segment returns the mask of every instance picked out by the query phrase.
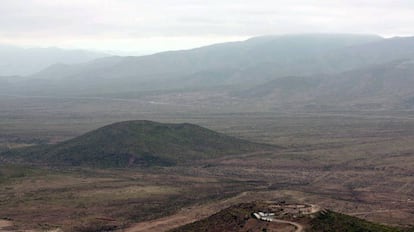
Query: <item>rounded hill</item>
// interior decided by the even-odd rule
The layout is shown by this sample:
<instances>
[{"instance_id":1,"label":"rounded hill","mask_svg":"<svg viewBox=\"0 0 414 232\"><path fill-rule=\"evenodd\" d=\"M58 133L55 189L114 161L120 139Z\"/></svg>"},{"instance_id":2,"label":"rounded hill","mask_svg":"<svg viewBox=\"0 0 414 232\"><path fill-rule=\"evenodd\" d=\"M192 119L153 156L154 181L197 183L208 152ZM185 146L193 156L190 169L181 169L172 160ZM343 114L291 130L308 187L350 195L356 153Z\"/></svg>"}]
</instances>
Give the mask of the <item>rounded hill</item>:
<instances>
[{"instance_id":1,"label":"rounded hill","mask_svg":"<svg viewBox=\"0 0 414 232\"><path fill-rule=\"evenodd\" d=\"M185 123L181 124L170 124L138 120L140 121L129 121L111 124L64 142L53 145L41 146L15 151L8 152L10 156L19 157L26 161L33 162L43 162L49 164L68 165L81 166L79 165L95 166L124 167L138 165L150 166L153 165L173 165L189 161L212 158L228 155L233 155L270 148L270 146L251 142L229 136L204 128L197 125Z\"/></svg>"}]
</instances>

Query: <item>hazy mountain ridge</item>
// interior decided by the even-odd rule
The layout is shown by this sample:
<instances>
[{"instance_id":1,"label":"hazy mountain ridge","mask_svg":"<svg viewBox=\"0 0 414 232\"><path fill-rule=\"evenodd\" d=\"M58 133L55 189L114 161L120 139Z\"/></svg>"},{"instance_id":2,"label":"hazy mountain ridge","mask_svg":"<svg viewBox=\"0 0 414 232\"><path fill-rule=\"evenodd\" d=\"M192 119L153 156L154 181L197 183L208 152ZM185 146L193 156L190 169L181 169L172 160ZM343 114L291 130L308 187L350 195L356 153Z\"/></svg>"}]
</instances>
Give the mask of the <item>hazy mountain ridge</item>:
<instances>
[{"instance_id":1,"label":"hazy mountain ridge","mask_svg":"<svg viewBox=\"0 0 414 232\"><path fill-rule=\"evenodd\" d=\"M319 57L331 51L355 44L381 40L378 36L335 35L294 35L290 36L271 36L254 38L246 41L218 44L190 50L181 51L165 52L152 55L137 57L125 57L97 70L93 64L86 64L74 65L53 71L47 70L35 75L30 79L47 79L56 91L50 90L50 88L42 89L43 85L48 85L47 83L38 85L34 82L30 84L22 83L22 85L30 85L30 88L26 88L26 94L41 92L48 94L99 94L112 93L114 88L119 92L137 91L153 89L180 88L181 82L192 83L187 87L203 87L213 75L222 78L215 78L214 85L242 85L261 82L270 79L287 75L305 75L323 72L331 70L326 60L320 61ZM159 82L169 82L173 85L159 86ZM78 90L87 85L89 90ZM61 79L58 82L49 81L54 79ZM19 91L17 86L15 91Z\"/></svg>"},{"instance_id":2,"label":"hazy mountain ridge","mask_svg":"<svg viewBox=\"0 0 414 232\"><path fill-rule=\"evenodd\" d=\"M19 75L19 76L28 75L38 72L56 63L74 64L87 62L99 58L109 56L108 54L83 50L74 50L55 48L23 48L15 46L4 45L0 45L0 76Z\"/></svg>"},{"instance_id":3,"label":"hazy mountain ridge","mask_svg":"<svg viewBox=\"0 0 414 232\"><path fill-rule=\"evenodd\" d=\"M270 110L282 107L304 108L309 107L355 107L386 108L411 107L414 94L411 89L414 71L410 66L409 60L414 59L414 37L384 39L378 36L364 35L339 35L309 34L307 35L267 36L254 38L244 41L219 44L188 50L167 52L137 57L108 57L77 65L54 65L18 83L9 84L1 90L7 94L35 95L139 98L143 97L147 100L178 104L184 101L190 104L209 106L213 101L221 102L222 106L235 105L241 109L255 105L260 105L259 110ZM200 97L186 99L186 95ZM405 65L405 69L397 68L398 65ZM203 99L201 102L195 99Z\"/></svg>"},{"instance_id":4,"label":"hazy mountain ridge","mask_svg":"<svg viewBox=\"0 0 414 232\"><path fill-rule=\"evenodd\" d=\"M412 104L410 99L414 99L414 92L411 90L414 85L414 60L400 60L378 65L372 65L365 67L336 74L324 75L318 75L306 77L287 77L275 79L253 87L233 92L232 95L249 102L259 101L270 107L282 104L292 104L296 103L301 106L308 105L321 105L333 107L379 108L412 108Z\"/></svg>"},{"instance_id":5,"label":"hazy mountain ridge","mask_svg":"<svg viewBox=\"0 0 414 232\"><path fill-rule=\"evenodd\" d=\"M377 104L382 107L387 108L398 107L406 99L414 96L413 88L414 84L414 60L400 60L384 64L376 65L347 72L332 76L319 87L318 91L321 93L314 101L323 101L337 103L343 102L349 104Z\"/></svg>"}]
</instances>

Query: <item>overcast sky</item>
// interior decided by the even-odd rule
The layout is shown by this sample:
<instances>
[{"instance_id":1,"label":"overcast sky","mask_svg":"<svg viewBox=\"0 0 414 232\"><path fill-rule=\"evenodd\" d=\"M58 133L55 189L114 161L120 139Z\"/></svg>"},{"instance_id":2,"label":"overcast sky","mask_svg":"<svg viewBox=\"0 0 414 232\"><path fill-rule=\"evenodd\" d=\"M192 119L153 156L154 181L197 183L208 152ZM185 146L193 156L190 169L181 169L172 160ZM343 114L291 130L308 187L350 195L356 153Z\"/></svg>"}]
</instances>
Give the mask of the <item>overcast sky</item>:
<instances>
[{"instance_id":1,"label":"overcast sky","mask_svg":"<svg viewBox=\"0 0 414 232\"><path fill-rule=\"evenodd\" d=\"M0 43L4 43L29 46L55 46L69 48L80 48L100 50L136 51L145 53L166 50L190 48L213 43L245 39L249 37L260 35L321 32L328 33L352 33L377 34L385 36L401 36L412 35L414 31L414 0L257 0L251 1L243 0L100 0L0 0Z\"/></svg>"}]
</instances>

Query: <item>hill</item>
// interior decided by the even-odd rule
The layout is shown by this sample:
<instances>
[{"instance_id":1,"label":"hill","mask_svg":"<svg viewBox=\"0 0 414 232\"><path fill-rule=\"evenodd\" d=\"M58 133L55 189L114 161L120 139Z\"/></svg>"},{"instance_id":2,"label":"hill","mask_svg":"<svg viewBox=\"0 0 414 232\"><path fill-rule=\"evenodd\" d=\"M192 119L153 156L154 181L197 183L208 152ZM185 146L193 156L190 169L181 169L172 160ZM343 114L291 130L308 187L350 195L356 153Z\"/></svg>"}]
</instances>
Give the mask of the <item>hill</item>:
<instances>
[{"instance_id":1,"label":"hill","mask_svg":"<svg viewBox=\"0 0 414 232\"><path fill-rule=\"evenodd\" d=\"M365 109L373 107L379 109L383 108L387 109L400 107L409 108L413 107L414 92L412 91L414 84L414 59L404 59L387 63L361 68L330 76L324 80L316 90L320 94L314 94L315 98L313 101L332 105L335 104L347 107L361 107Z\"/></svg>"},{"instance_id":2,"label":"hill","mask_svg":"<svg viewBox=\"0 0 414 232\"><path fill-rule=\"evenodd\" d=\"M154 165L171 165L180 164L197 160L220 157L226 155L235 155L262 149L269 149L270 146L258 144L235 138L192 124L166 124L149 121L128 121L113 124L103 127L67 141L53 145L39 146L16 150L9 151L3 154L4 159L38 164L84 166L125 167L139 165L149 166Z\"/></svg>"},{"instance_id":3,"label":"hill","mask_svg":"<svg viewBox=\"0 0 414 232\"><path fill-rule=\"evenodd\" d=\"M361 231L368 232L407 232L414 231L414 229L405 229L388 226L382 225L347 215L331 211L326 211L328 212L319 213L316 218L312 219L310 222L311 227L310 232L333 232L338 231L357 232Z\"/></svg>"},{"instance_id":4,"label":"hill","mask_svg":"<svg viewBox=\"0 0 414 232\"><path fill-rule=\"evenodd\" d=\"M247 103L260 102L263 107L270 109L278 107L303 108L313 108L318 109L322 107L328 107L332 109L410 109L414 108L414 93L412 89L414 85L414 59L402 59L382 64L372 65L335 74L300 77L292 76L274 79L259 85L231 92L231 96L236 97Z\"/></svg>"},{"instance_id":5,"label":"hill","mask_svg":"<svg viewBox=\"0 0 414 232\"><path fill-rule=\"evenodd\" d=\"M172 230L169 232L190 232L201 231L208 232L231 231L238 232L247 231L255 232L270 231L292 231L294 225L302 226L303 228L295 228L297 232L305 230L311 232L355 232L359 231L370 232L399 232L412 231L414 230L397 228L378 224L350 216L330 211L324 211L316 213L312 215L305 215L292 218L283 218L283 221L294 222L291 225L274 221L270 222L257 220L252 213L263 210L264 203L244 203L232 206L217 213L205 219L188 224Z\"/></svg>"}]
</instances>

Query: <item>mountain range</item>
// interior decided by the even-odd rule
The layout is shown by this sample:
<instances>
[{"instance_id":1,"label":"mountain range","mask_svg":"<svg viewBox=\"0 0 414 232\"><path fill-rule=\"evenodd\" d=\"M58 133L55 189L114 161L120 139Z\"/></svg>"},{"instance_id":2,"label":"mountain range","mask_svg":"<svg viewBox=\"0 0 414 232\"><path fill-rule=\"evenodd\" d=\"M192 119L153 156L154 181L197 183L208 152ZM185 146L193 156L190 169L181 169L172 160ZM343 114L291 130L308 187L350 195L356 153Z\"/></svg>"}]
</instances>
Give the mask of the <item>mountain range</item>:
<instances>
[{"instance_id":1,"label":"mountain range","mask_svg":"<svg viewBox=\"0 0 414 232\"><path fill-rule=\"evenodd\" d=\"M42 48L38 47L30 48L26 48L15 46L0 44L0 76L22 76L31 75L44 69L56 63L69 64L84 63L95 59L104 57L110 55L103 53L84 50L73 50L50 47Z\"/></svg>"},{"instance_id":2,"label":"mountain range","mask_svg":"<svg viewBox=\"0 0 414 232\"><path fill-rule=\"evenodd\" d=\"M37 95L66 97L141 98L150 101L154 99L165 101L164 103L179 103L183 97L178 99L173 96L200 95L204 96L202 102L190 98L186 99L192 104L197 105L202 104L207 106L211 104L211 95L226 107L235 103L242 109L247 109L254 105L261 105L256 110L272 110L282 108L314 109L339 107L380 109L411 108L414 103L413 81L414 67L414 37L383 38L375 35L325 34L305 34L303 35L268 36L257 37L244 41L219 44L183 51L173 51L138 57L122 57L116 56L103 58L80 64L59 64L53 65L35 74L21 78L0 78L1 85L0 91L5 94L33 96Z\"/></svg>"}]
</instances>

